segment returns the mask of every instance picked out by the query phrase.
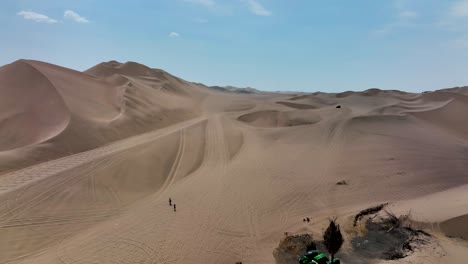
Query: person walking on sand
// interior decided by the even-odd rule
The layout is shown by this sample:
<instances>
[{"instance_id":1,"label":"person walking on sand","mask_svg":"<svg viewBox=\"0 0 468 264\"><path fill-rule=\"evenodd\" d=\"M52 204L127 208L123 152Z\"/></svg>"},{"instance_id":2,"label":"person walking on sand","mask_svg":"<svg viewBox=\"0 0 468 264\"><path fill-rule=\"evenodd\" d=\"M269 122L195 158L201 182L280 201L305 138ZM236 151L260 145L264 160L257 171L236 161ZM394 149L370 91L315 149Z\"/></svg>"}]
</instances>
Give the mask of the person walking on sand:
<instances>
[{"instance_id":1,"label":"person walking on sand","mask_svg":"<svg viewBox=\"0 0 468 264\"><path fill-rule=\"evenodd\" d=\"M175 213L176 211L176 204L173 205L174 211Z\"/></svg>"},{"instance_id":2,"label":"person walking on sand","mask_svg":"<svg viewBox=\"0 0 468 264\"><path fill-rule=\"evenodd\" d=\"M169 205L172 206L172 201L170 197L169 200Z\"/></svg>"}]
</instances>

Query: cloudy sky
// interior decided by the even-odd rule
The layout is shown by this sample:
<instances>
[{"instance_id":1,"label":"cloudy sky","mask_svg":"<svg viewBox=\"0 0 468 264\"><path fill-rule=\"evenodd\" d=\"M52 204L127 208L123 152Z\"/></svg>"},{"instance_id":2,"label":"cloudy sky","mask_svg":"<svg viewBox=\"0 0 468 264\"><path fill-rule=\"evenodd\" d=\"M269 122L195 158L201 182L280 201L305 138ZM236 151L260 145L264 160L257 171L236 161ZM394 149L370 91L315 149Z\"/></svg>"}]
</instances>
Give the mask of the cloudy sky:
<instances>
[{"instance_id":1,"label":"cloudy sky","mask_svg":"<svg viewBox=\"0 0 468 264\"><path fill-rule=\"evenodd\" d=\"M139 62L152 67L164 69L182 78L211 85L250 86L265 90L292 90L325 91L361 90L373 87L419 91L456 86L468 85L468 0L131 0L0 0L0 66L22 58L41 60L82 71L100 62L111 60Z\"/></svg>"}]
</instances>

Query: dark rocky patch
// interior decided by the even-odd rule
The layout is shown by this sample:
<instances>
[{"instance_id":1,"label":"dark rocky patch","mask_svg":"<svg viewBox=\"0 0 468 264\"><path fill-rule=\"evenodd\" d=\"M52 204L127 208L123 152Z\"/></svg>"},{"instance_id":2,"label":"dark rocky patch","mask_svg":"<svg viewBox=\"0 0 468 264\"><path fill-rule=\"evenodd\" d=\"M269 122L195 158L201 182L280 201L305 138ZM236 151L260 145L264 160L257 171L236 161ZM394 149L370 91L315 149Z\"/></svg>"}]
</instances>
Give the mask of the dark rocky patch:
<instances>
[{"instance_id":1,"label":"dark rocky patch","mask_svg":"<svg viewBox=\"0 0 468 264\"><path fill-rule=\"evenodd\" d=\"M348 182L344 180L340 180L342 181L339 181L335 184L338 185L348 185Z\"/></svg>"},{"instance_id":2,"label":"dark rocky patch","mask_svg":"<svg viewBox=\"0 0 468 264\"><path fill-rule=\"evenodd\" d=\"M415 230L410 227L403 224L402 218L397 217L391 213L387 213L387 216L377 219L368 219L366 222L367 233L363 236L352 238L351 243L352 247L355 254L363 258L372 259L394 260L404 258L413 252L418 246L427 244L431 235L421 230Z\"/></svg>"}]
</instances>

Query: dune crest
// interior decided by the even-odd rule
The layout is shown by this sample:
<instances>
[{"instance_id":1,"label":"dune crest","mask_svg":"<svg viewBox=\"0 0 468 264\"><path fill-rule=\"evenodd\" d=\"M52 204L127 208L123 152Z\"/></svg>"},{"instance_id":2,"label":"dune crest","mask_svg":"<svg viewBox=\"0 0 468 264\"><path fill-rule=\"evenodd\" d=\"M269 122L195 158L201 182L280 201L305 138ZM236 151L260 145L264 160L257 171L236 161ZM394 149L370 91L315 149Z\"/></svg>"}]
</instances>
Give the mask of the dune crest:
<instances>
[{"instance_id":1,"label":"dune crest","mask_svg":"<svg viewBox=\"0 0 468 264\"><path fill-rule=\"evenodd\" d=\"M144 65L134 62L120 63L116 61L111 61L107 62L103 62L85 71L85 73L93 76L100 77L107 77L116 74L126 75L130 76L139 77L137 76L144 77L142 76L148 77L152 77L160 79L164 79L164 71L160 70L152 69Z\"/></svg>"}]
</instances>

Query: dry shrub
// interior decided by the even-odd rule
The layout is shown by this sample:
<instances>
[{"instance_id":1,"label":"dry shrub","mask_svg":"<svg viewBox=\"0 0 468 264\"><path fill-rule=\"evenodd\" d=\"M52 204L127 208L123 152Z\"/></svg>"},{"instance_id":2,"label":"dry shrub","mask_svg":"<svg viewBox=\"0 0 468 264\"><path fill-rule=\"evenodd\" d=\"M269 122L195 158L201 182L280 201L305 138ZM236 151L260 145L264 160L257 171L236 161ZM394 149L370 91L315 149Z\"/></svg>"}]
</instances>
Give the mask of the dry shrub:
<instances>
[{"instance_id":1,"label":"dry shrub","mask_svg":"<svg viewBox=\"0 0 468 264\"><path fill-rule=\"evenodd\" d=\"M273 254L277 264L297 264L300 257L305 254L308 250L312 250L316 249L316 245L313 241L311 236L307 234L303 234L299 235L287 236L283 239L282 239L278 247L274 250Z\"/></svg>"}]
</instances>

